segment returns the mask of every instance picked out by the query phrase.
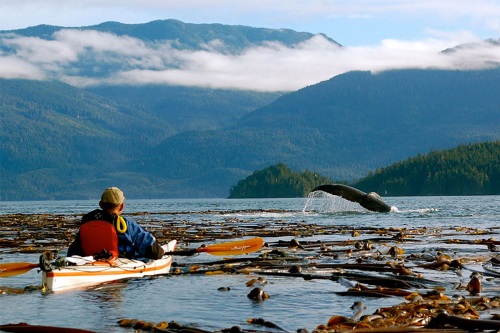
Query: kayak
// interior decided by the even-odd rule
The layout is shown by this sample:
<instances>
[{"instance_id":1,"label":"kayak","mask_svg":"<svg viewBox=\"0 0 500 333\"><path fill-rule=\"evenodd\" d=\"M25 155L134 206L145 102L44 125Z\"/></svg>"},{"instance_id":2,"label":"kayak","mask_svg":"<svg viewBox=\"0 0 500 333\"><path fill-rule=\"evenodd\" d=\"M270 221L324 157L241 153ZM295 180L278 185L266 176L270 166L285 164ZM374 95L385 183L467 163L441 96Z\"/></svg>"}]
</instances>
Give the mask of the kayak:
<instances>
[{"instance_id":1,"label":"kayak","mask_svg":"<svg viewBox=\"0 0 500 333\"><path fill-rule=\"evenodd\" d=\"M162 259L151 260L147 263L137 260L122 258L103 261L99 260L95 261L88 257L69 257L65 259L68 264L63 267L46 270L42 270L42 289L46 292L57 292L84 288L107 282L128 278L133 278L165 274L169 273L172 262L172 255L165 255ZM165 252L169 252L174 251L177 241L173 240L162 246Z\"/></svg>"}]
</instances>

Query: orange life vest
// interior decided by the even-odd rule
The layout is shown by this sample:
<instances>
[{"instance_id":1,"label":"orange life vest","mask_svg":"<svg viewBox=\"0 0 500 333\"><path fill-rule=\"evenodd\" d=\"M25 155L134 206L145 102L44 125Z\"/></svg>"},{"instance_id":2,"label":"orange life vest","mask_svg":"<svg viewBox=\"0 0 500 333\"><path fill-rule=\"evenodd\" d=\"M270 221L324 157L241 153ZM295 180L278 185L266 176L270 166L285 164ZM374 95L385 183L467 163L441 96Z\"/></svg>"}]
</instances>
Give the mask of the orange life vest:
<instances>
[{"instance_id":1,"label":"orange life vest","mask_svg":"<svg viewBox=\"0 0 500 333\"><path fill-rule=\"evenodd\" d=\"M93 256L101 253L105 250L112 254L112 259L117 258L119 254L118 243L118 236L114 224L107 221L101 220L85 222L80 228L80 237L81 243L85 256Z\"/></svg>"}]
</instances>

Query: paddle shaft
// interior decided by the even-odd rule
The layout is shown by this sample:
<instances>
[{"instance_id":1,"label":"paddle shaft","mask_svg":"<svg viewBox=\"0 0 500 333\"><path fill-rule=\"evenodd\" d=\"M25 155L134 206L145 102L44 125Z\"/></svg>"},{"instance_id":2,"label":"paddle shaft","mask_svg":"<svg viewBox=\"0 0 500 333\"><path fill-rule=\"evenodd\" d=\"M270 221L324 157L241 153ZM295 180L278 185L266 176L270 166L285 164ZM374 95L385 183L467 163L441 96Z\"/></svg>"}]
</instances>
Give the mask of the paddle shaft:
<instances>
[{"instance_id":1,"label":"paddle shaft","mask_svg":"<svg viewBox=\"0 0 500 333\"><path fill-rule=\"evenodd\" d=\"M264 244L263 238L258 237L254 238L229 242L210 245L206 246L202 246L198 248L189 250L174 251L166 252L165 255L169 255L190 256L199 253L204 252L213 255L226 256L244 254L254 252L260 249Z\"/></svg>"},{"instance_id":2,"label":"paddle shaft","mask_svg":"<svg viewBox=\"0 0 500 333\"><path fill-rule=\"evenodd\" d=\"M164 255L169 255L186 256L191 256L196 254L199 252L195 249L191 249L193 250L184 250L174 251L164 252Z\"/></svg>"}]
</instances>

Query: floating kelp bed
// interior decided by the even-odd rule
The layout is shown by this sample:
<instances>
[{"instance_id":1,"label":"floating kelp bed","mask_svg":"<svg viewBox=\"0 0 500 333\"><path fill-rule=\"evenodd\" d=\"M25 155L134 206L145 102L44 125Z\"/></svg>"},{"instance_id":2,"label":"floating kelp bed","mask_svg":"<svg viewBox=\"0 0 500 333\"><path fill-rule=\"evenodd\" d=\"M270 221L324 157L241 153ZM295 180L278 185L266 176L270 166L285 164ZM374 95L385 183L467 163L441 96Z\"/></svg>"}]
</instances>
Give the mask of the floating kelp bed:
<instances>
[{"instance_id":1,"label":"floating kelp bed","mask_svg":"<svg viewBox=\"0 0 500 333\"><path fill-rule=\"evenodd\" d=\"M284 211L246 211L196 212L197 216L217 214L219 221L200 219L194 222L184 217L193 212L129 213L162 243L172 239L178 239L180 250L232 239L263 237L267 242L261 250L250 255L199 262L196 257L174 263L171 274L183 275L196 274L244 274L252 276L246 285L255 289L254 301L266 301L263 283L266 277L273 276L304 280L321 279L330 280L345 286L345 290L336 294L343 296L353 296L361 300L374 297L396 297L402 301L397 305L379 309L371 314L365 314L362 302L352 306L358 312L351 317L333 315L315 328L316 332L340 332L356 330L356 332L437 332L500 331L500 241L496 240L500 227L484 229L465 227L430 228L360 227L341 225L318 225L305 222L291 222L273 219L252 219L252 214L272 213L288 213ZM65 251L75 236L81 215L11 214L0 216L0 254L20 253L35 253ZM200 329L164 323L140 326L141 320L123 319L117 326L162 332L205 332ZM248 322L260 329L275 331L283 330L264 319L256 319ZM0 288L1 293L17 293L39 291L37 287L30 286L25 289ZM233 332L249 331L236 326L222 331Z\"/></svg>"}]
</instances>

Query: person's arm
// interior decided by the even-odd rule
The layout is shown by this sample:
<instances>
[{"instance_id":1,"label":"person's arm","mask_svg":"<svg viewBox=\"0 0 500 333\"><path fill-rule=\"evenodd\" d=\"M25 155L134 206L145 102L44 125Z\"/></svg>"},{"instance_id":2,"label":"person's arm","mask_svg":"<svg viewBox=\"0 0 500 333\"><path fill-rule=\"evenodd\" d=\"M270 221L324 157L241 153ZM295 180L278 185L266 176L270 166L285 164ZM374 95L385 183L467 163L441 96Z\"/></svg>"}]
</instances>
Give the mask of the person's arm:
<instances>
[{"instance_id":1,"label":"person's arm","mask_svg":"<svg viewBox=\"0 0 500 333\"><path fill-rule=\"evenodd\" d=\"M80 234L79 230L74 240L69 247L68 250L67 256L69 257L75 255L83 256L84 254L84 252L81 245Z\"/></svg>"},{"instance_id":2,"label":"person's arm","mask_svg":"<svg viewBox=\"0 0 500 333\"><path fill-rule=\"evenodd\" d=\"M150 259L159 259L163 257L164 251L158 243L153 235L145 230L134 220L130 218L126 218L127 228L127 232L126 232L135 251L139 256Z\"/></svg>"}]
</instances>

